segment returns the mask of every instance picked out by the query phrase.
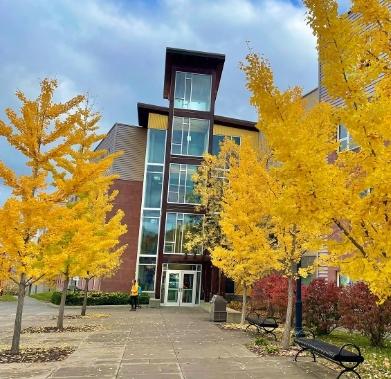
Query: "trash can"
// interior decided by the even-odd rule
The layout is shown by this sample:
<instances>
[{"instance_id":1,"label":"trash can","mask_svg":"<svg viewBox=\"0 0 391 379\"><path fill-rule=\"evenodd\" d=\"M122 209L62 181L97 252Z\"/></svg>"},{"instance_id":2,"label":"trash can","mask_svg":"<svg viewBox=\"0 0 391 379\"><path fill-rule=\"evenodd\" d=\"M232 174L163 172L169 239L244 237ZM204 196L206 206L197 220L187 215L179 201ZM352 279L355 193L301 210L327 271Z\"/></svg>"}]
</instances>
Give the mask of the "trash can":
<instances>
[{"instance_id":1,"label":"trash can","mask_svg":"<svg viewBox=\"0 0 391 379\"><path fill-rule=\"evenodd\" d=\"M227 320L227 312L226 308L227 302L222 296L218 295L214 295L210 301L211 305L210 310L210 321L219 322L226 322Z\"/></svg>"}]
</instances>

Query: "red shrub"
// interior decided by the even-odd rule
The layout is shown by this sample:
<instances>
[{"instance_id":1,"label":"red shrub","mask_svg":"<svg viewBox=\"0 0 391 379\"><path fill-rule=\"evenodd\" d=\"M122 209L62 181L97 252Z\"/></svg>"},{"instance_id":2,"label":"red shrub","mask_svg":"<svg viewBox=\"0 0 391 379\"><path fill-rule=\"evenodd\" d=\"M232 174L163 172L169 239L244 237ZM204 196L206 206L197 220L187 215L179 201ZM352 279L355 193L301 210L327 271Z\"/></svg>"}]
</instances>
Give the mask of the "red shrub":
<instances>
[{"instance_id":1,"label":"red shrub","mask_svg":"<svg viewBox=\"0 0 391 379\"><path fill-rule=\"evenodd\" d=\"M339 305L339 311L341 315L340 324L350 330L356 330L361 332L365 335L370 338L372 346L382 346L384 341L384 337L387 332L391 330L391 299L387 300L384 304L380 305L376 304L377 298L369 290L366 284L359 282L343 288L340 298Z\"/></svg>"},{"instance_id":2,"label":"red shrub","mask_svg":"<svg viewBox=\"0 0 391 379\"><path fill-rule=\"evenodd\" d=\"M287 291L288 283L286 278L278 274L273 274L257 281L253 287L252 298L252 304L259 309L263 309L268 316L276 316L284 320L287 304Z\"/></svg>"},{"instance_id":3,"label":"red shrub","mask_svg":"<svg viewBox=\"0 0 391 379\"><path fill-rule=\"evenodd\" d=\"M338 301L341 290L333 283L328 283L323 279L315 279L308 285L303 293L303 312L304 320L307 326L314 330L316 334L320 335L325 334L329 334L337 325L339 319L338 306Z\"/></svg>"}]
</instances>

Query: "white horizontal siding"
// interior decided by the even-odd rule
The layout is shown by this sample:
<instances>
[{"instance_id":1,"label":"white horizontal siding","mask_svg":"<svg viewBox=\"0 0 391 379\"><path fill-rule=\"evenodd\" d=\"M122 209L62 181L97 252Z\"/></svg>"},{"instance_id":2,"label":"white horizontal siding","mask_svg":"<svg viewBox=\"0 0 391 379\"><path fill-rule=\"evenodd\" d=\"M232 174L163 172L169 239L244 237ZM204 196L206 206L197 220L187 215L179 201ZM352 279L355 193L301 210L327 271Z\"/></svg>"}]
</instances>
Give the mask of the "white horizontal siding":
<instances>
[{"instance_id":1,"label":"white horizontal siding","mask_svg":"<svg viewBox=\"0 0 391 379\"><path fill-rule=\"evenodd\" d=\"M329 103L335 107L340 107L344 105L344 101L339 98L333 98L328 95L327 90L323 85L323 77L322 66L319 62L319 85L320 101ZM365 87L365 91L369 97L373 96L375 89L376 84L382 79L382 74L378 79L374 81ZM353 22L358 22L361 17L358 13L348 13L348 19ZM362 30L365 31L370 30L374 25L362 25ZM380 1L383 3L385 1Z\"/></svg>"}]
</instances>

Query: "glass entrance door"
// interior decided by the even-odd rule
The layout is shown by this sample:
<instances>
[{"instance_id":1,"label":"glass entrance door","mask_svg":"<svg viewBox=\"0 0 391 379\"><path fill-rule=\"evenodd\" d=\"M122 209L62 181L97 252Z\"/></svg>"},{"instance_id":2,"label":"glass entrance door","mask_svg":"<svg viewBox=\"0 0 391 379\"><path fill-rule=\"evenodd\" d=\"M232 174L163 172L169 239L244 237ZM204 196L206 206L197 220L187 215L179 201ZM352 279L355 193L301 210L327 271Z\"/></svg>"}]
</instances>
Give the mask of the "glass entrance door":
<instances>
[{"instance_id":1,"label":"glass entrance door","mask_svg":"<svg viewBox=\"0 0 391 379\"><path fill-rule=\"evenodd\" d=\"M183 272L182 275L181 297L181 305L194 305L195 292L194 288L195 280L195 274L193 273L189 273Z\"/></svg>"},{"instance_id":2,"label":"glass entrance door","mask_svg":"<svg viewBox=\"0 0 391 379\"><path fill-rule=\"evenodd\" d=\"M167 305L179 305L180 298L179 297L179 292L180 272L169 272L168 271L166 289L167 287L166 294L166 301Z\"/></svg>"},{"instance_id":3,"label":"glass entrance door","mask_svg":"<svg viewBox=\"0 0 391 379\"><path fill-rule=\"evenodd\" d=\"M172 271L168 270L166 275L165 292L165 305L176 306L190 306L195 305L196 287L196 272L190 271Z\"/></svg>"}]
</instances>

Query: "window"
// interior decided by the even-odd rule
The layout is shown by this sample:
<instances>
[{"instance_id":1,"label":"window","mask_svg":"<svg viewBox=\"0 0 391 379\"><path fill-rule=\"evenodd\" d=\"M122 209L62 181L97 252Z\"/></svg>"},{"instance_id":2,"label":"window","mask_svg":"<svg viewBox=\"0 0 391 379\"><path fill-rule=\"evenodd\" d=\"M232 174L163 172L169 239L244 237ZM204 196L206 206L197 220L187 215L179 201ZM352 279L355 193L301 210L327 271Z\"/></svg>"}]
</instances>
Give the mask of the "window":
<instances>
[{"instance_id":1,"label":"window","mask_svg":"<svg viewBox=\"0 0 391 379\"><path fill-rule=\"evenodd\" d=\"M141 240L140 255L157 255L158 243L159 227L160 215L160 211L152 211L144 210L143 214L141 236Z\"/></svg>"},{"instance_id":2,"label":"window","mask_svg":"<svg viewBox=\"0 0 391 379\"><path fill-rule=\"evenodd\" d=\"M147 167L145 188L144 201L144 208L160 208L161 204L161 197L163 181L163 166L159 165L152 165L148 164Z\"/></svg>"},{"instance_id":3,"label":"window","mask_svg":"<svg viewBox=\"0 0 391 379\"><path fill-rule=\"evenodd\" d=\"M158 129L148 129L147 149L146 158L146 169L144 182L143 207L142 218L140 222L140 232L138 250L138 256L137 277L143 291L150 292L154 291L156 271L156 260L158 249L160 218L160 213L162 192L164 165L166 142L166 131Z\"/></svg>"},{"instance_id":4,"label":"window","mask_svg":"<svg viewBox=\"0 0 391 379\"><path fill-rule=\"evenodd\" d=\"M188 73L177 71L176 74L175 84L174 107L176 108L203 111L210 111L211 93L211 75Z\"/></svg>"},{"instance_id":5,"label":"window","mask_svg":"<svg viewBox=\"0 0 391 379\"><path fill-rule=\"evenodd\" d=\"M337 286L339 287L343 287L348 285L352 283L352 282L348 276L345 276L341 274L339 273L341 272L337 272Z\"/></svg>"},{"instance_id":6,"label":"window","mask_svg":"<svg viewBox=\"0 0 391 379\"><path fill-rule=\"evenodd\" d=\"M209 127L209 121L207 120L182 117L174 117L173 122L172 136L171 153L176 155L197 156L202 156L208 149Z\"/></svg>"},{"instance_id":7,"label":"window","mask_svg":"<svg viewBox=\"0 0 391 379\"><path fill-rule=\"evenodd\" d=\"M141 262L140 261L138 268L138 280L141 286L142 291L149 292L153 292L154 290L154 286L156 269L156 265L146 264L141 264Z\"/></svg>"},{"instance_id":8,"label":"window","mask_svg":"<svg viewBox=\"0 0 391 379\"><path fill-rule=\"evenodd\" d=\"M168 193L168 202L173 203L177 203L198 204L200 200L198 196L194 194L194 185L192 177L196 171L198 166L195 165L179 164L170 163L170 171Z\"/></svg>"},{"instance_id":9,"label":"window","mask_svg":"<svg viewBox=\"0 0 391 379\"><path fill-rule=\"evenodd\" d=\"M155 163L162 164L164 163L165 149L165 145L166 131L157 129L148 129L148 140L147 163Z\"/></svg>"},{"instance_id":10,"label":"window","mask_svg":"<svg viewBox=\"0 0 391 379\"><path fill-rule=\"evenodd\" d=\"M235 136L213 135L212 155L217 155L220 151L220 147L222 142L226 139L232 140L233 141L238 145L242 144L241 143L241 137Z\"/></svg>"},{"instance_id":11,"label":"window","mask_svg":"<svg viewBox=\"0 0 391 379\"><path fill-rule=\"evenodd\" d=\"M340 152L350 150L352 150L358 147L358 144L355 143L346 127L342 126L344 125L339 125L338 128L337 138L340 144L339 146L339 150Z\"/></svg>"},{"instance_id":12,"label":"window","mask_svg":"<svg viewBox=\"0 0 391 379\"><path fill-rule=\"evenodd\" d=\"M198 254L202 254L202 246L199 246L192 251L187 251L185 247L188 238L187 233L190 231L196 233L202 233L203 215L194 214L174 213L167 213L165 233L164 253L173 254L182 254L187 253Z\"/></svg>"}]
</instances>

